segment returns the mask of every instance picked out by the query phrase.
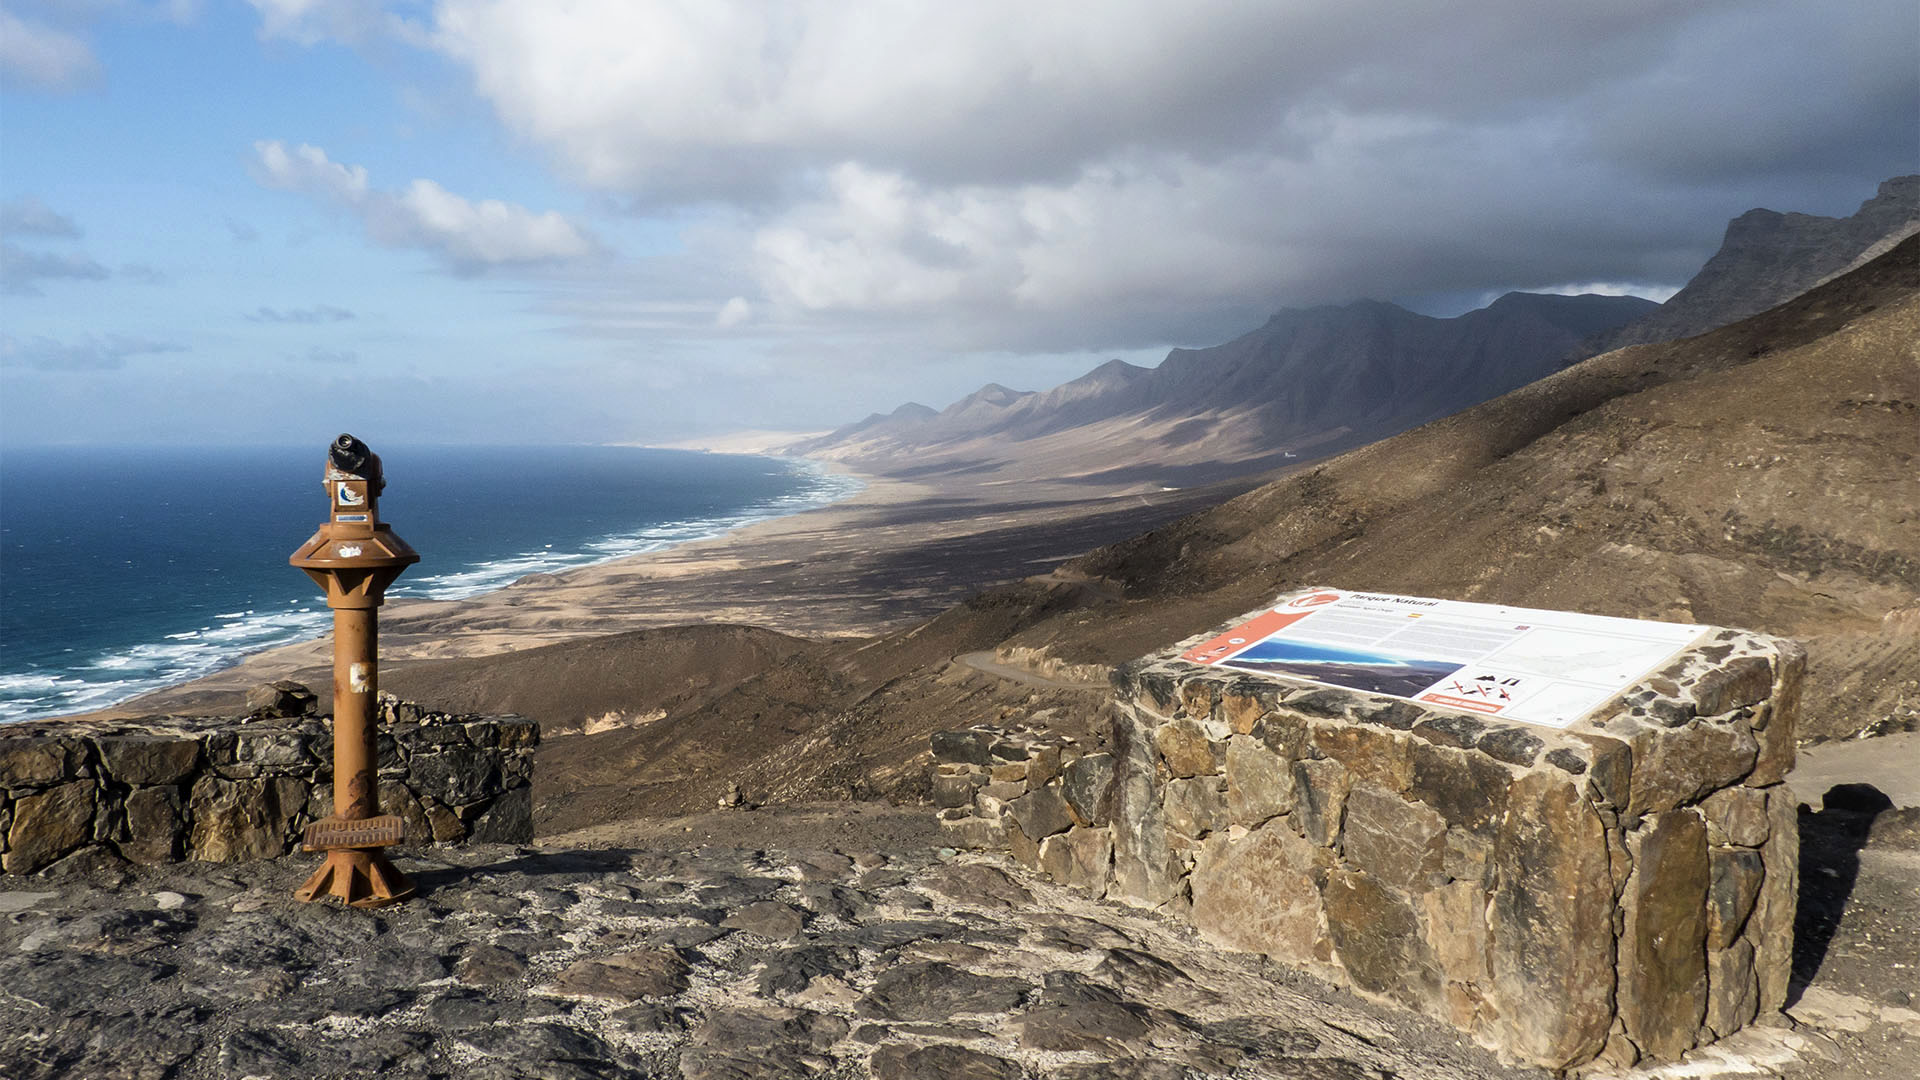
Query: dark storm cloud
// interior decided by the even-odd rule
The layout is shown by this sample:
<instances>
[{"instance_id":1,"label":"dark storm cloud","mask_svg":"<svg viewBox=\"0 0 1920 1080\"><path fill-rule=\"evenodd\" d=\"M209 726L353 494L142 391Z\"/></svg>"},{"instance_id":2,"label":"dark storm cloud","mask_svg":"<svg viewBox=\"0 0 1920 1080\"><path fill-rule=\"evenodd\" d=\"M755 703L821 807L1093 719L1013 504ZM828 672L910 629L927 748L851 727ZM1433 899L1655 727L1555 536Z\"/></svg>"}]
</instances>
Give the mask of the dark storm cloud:
<instances>
[{"instance_id":1,"label":"dark storm cloud","mask_svg":"<svg viewBox=\"0 0 1920 1080\"><path fill-rule=\"evenodd\" d=\"M671 5L599 0L565 6L448 0L437 9L434 43L473 71L476 88L513 130L548 149L564 173L646 212L676 203L733 205L748 236L740 256L757 287L740 300L763 318L852 333L915 322L950 348L1138 347L1228 332L1247 314L1289 305L1605 281L1673 287L1709 256L1727 219L1755 206L1846 214L1888 175L1912 171L1920 101L1916 15L1908 0L1863 0L1840 11L1790 0L1657 0L1555 5L1499 0L1460 4L1161 2L900 4L877 10L821 1L782 8L714 0L701 20L680 19Z\"/></svg>"}]
</instances>

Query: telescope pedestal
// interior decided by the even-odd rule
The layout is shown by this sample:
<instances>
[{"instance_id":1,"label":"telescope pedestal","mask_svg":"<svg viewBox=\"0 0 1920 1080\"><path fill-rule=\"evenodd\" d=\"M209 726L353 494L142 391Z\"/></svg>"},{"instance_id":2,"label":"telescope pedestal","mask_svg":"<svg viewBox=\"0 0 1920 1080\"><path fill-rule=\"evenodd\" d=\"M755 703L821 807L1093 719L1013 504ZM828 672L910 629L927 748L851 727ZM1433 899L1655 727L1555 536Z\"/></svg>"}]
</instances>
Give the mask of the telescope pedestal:
<instances>
[{"instance_id":1,"label":"telescope pedestal","mask_svg":"<svg viewBox=\"0 0 1920 1080\"><path fill-rule=\"evenodd\" d=\"M329 893L348 905L360 908L376 908L407 900L416 893L412 882L377 849L339 849L329 850L324 864L293 894L298 901L309 902Z\"/></svg>"}]
</instances>

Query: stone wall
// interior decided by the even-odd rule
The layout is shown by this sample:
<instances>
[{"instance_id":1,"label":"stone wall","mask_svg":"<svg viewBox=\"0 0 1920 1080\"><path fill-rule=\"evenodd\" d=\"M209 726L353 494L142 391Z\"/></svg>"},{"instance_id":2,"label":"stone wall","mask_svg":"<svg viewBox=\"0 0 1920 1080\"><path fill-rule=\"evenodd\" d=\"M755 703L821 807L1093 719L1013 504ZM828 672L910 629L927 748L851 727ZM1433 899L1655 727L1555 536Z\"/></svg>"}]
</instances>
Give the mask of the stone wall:
<instances>
[{"instance_id":1,"label":"stone wall","mask_svg":"<svg viewBox=\"0 0 1920 1080\"><path fill-rule=\"evenodd\" d=\"M1798 858L1796 801L1780 781L1791 766L1804 653L1792 642L1721 630L1606 707L1565 731L1428 708L1407 701L1192 665L1176 658L1209 634L1115 671L1116 705L1109 752L1085 753L1069 739L980 728L936 735L934 793L954 844L1006 850L1024 864L1099 895L1176 914L1218 944L1263 953L1365 995L1445 1019L1510 1058L1551 1068L1670 1059L1782 1008L1790 969Z\"/></svg>"},{"instance_id":2,"label":"stone wall","mask_svg":"<svg viewBox=\"0 0 1920 1080\"><path fill-rule=\"evenodd\" d=\"M149 865L190 859L225 862L275 857L297 849L304 826L332 812L332 734L326 717L284 718L160 718L123 722L57 721L0 725L0 870L10 874L80 870L124 860ZM436 713L390 699L383 701L379 735L380 808L404 819L409 843L447 843L465 840L524 843L532 839L530 782L538 730L534 722L515 717L477 717Z\"/></svg>"}]
</instances>

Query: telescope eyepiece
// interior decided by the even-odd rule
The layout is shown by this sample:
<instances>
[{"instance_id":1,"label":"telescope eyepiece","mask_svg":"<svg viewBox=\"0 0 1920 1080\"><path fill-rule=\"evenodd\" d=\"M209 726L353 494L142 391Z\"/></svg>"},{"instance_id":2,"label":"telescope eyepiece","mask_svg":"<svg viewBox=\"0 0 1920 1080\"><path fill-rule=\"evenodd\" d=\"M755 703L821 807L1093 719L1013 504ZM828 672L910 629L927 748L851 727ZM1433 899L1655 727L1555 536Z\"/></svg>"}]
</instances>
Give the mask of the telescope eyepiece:
<instances>
[{"instance_id":1,"label":"telescope eyepiece","mask_svg":"<svg viewBox=\"0 0 1920 1080\"><path fill-rule=\"evenodd\" d=\"M342 433L330 445L328 453L330 464L340 471L363 477L371 483L376 495L385 488L379 457L361 440L349 433Z\"/></svg>"}]
</instances>

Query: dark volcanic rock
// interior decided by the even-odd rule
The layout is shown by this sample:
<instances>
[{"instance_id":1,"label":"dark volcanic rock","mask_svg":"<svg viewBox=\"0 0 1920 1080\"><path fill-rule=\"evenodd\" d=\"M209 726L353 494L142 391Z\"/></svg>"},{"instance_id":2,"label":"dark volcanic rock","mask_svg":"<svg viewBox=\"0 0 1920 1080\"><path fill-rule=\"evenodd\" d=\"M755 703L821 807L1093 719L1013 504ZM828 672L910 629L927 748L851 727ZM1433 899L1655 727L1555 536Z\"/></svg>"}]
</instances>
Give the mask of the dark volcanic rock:
<instances>
[{"instance_id":1,"label":"dark volcanic rock","mask_svg":"<svg viewBox=\"0 0 1920 1080\"><path fill-rule=\"evenodd\" d=\"M883 972L858 1007L862 1016L894 1020L940 1020L956 1014L1003 1012L1022 1002L1030 987L1024 980L985 976L937 962L905 963Z\"/></svg>"},{"instance_id":2,"label":"dark volcanic rock","mask_svg":"<svg viewBox=\"0 0 1920 1080\"><path fill-rule=\"evenodd\" d=\"M882 1047L873 1054L869 1064L875 1080L1018 1080L1024 1074L1016 1062L951 1044L940 1044L917 1048L896 1044Z\"/></svg>"}]
</instances>

